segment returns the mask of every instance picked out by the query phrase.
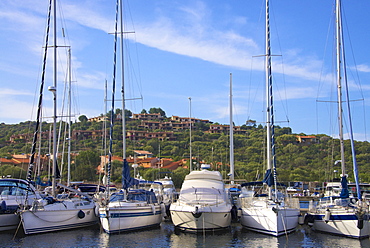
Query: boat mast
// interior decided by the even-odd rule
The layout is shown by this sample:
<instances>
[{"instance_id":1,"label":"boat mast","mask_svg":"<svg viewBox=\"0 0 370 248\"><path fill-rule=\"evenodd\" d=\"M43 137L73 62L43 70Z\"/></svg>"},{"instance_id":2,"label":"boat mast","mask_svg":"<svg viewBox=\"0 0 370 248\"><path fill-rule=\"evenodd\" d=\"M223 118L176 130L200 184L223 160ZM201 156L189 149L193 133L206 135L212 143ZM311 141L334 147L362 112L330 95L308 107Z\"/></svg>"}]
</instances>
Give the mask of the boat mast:
<instances>
[{"instance_id":1,"label":"boat mast","mask_svg":"<svg viewBox=\"0 0 370 248\"><path fill-rule=\"evenodd\" d=\"M267 149L266 153L267 157L267 170L270 172L269 177L271 177L271 171L273 167L275 159L274 134L273 111L273 105L272 84L272 80L271 57L270 36L269 13L269 0L266 0L266 15L265 22L266 20L265 27L265 45L266 45L265 49L266 55L265 53L266 77L266 97L267 103L266 115L267 113L266 120L267 121L266 128L266 145ZM269 199L272 199L272 189L269 184ZM274 169L274 178L275 176L275 167ZM276 195L276 189L275 191L275 197Z\"/></svg>"},{"instance_id":2,"label":"boat mast","mask_svg":"<svg viewBox=\"0 0 370 248\"><path fill-rule=\"evenodd\" d=\"M230 108L230 114L229 112L230 118L230 125L229 129L230 139L230 183L233 184L234 184L234 147L233 134L234 128L233 121L233 117L232 106L233 108L232 99L232 73L230 73L230 93L229 98L230 104L229 102Z\"/></svg>"},{"instance_id":3,"label":"boat mast","mask_svg":"<svg viewBox=\"0 0 370 248\"><path fill-rule=\"evenodd\" d=\"M361 202L362 196L359 181L358 169L357 164L355 148L353 133L352 124L351 110L350 105L350 100L348 88L346 68L345 58L344 45L344 41L342 29L341 10L341 4L340 0L337 0L336 7L337 11L337 27L338 25L337 32L338 32L337 36L339 41L338 40L336 45L341 46L337 52L337 53L341 52L341 56L337 57L338 67L340 72L341 61L340 60L342 57L343 63L343 77L345 84L346 100L347 110L349 125L349 132L351 147L352 158L353 164L353 169L356 186L357 196ZM345 170L344 155L340 158L344 161L341 163L342 167L342 175L346 177ZM340 75L338 71L338 88L339 88L341 77L341 73ZM343 148L342 147L342 144L344 148L343 141L341 141L341 153ZM338 95L339 97L339 92Z\"/></svg>"},{"instance_id":4,"label":"boat mast","mask_svg":"<svg viewBox=\"0 0 370 248\"><path fill-rule=\"evenodd\" d=\"M193 170L192 165L192 124L191 115L192 117L191 108L191 97L187 98L189 99L189 124L190 122L189 131L189 161L190 173Z\"/></svg>"},{"instance_id":5,"label":"boat mast","mask_svg":"<svg viewBox=\"0 0 370 248\"><path fill-rule=\"evenodd\" d=\"M338 107L338 111L339 133L340 146L341 158L341 165L342 177L346 177L345 164L344 150L343 127L343 119L342 98L341 69L342 63L341 59L342 51L342 30L340 0L337 0L336 3L336 48L337 76L337 89Z\"/></svg>"},{"instance_id":6,"label":"boat mast","mask_svg":"<svg viewBox=\"0 0 370 248\"><path fill-rule=\"evenodd\" d=\"M40 126L42 115L42 111L41 111L43 100L43 94L45 82L45 77L46 65L48 46L49 42L50 20L51 13L52 9L52 0L50 0L48 12L47 25L46 30L45 43L43 61L42 71L41 78L41 83L39 91L38 107L37 110L36 125L32 144L31 153L28 171L27 176L27 181L31 183L34 164L35 153L36 151L36 146L38 135L41 129L41 124ZM48 170L48 176L50 175L49 171L50 167L49 165ZM28 190L27 193L28 195Z\"/></svg>"},{"instance_id":7,"label":"boat mast","mask_svg":"<svg viewBox=\"0 0 370 248\"><path fill-rule=\"evenodd\" d=\"M52 195L55 196L56 194L56 177L57 171L56 173L57 167L57 144L56 140L57 134L56 126L57 112L57 91L56 93L57 87L57 42L56 21L56 0L54 0L53 11L53 15L54 29L53 33L54 43L53 48L54 60L53 85L52 87L48 87L48 90L52 92L53 94L53 161L52 165L53 169L52 182Z\"/></svg>"},{"instance_id":8,"label":"boat mast","mask_svg":"<svg viewBox=\"0 0 370 248\"><path fill-rule=\"evenodd\" d=\"M106 184L107 176L107 137L107 119L105 118L109 117L107 115L107 80L105 80L105 87L104 106L104 112L105 114L103 124L103 129L104 129L103 133L104 137L102 143L103 141L103 145L104 163L104 175L102 178L102 182L105 186L107 183Z\"/></svg>"},{"instance_id":9,"label":"boat mast","mask_svg":"<svg viewBox=\"0 0 370 248\"><path fill-rule=\"evenodd\" d=\"M123 138L122 143L123 141L123 160L126 160L126 129L125 110L125 92L124 81L125 83L124 74L124 59L123 40L123 31L124 33L123 26L123 11L122 13L123 7L122 0L119 1L120 15L120 39L121 59L121 74L122 86L121 90L122 96L122 134Z\"/></svg>"},{"instance_id":10,"label":"boat mast","mask_svg":"<svg viewBox=\"0 0 370 248\"><path fill-rule=\"evenodd\" d=\"M117 32L118 20L119 4L119 0L117 0L116 5L116 14L115 23L114 44L114 48L113 69L112 90L112 97L110 123L110 135L109 142L110 140L109 147L108 160L107 175L108 173L107 182L107 186L108 190L107 191L109 197L110 192L109 188L111 177L111 172L112 156L113 150L112 152L113 142L113 135L114 115L114 109L115 95L116 75L116 64L117 58L116 54L117 46Z\"/></svg>"},{"instance_id":11,"label":"boat mast","mask_svg":"<svg viewBox=\"0 0 370 248\"><path fill-rule=\"evenodd\" d=\"M71 155L71 90L72 74L71 67L72 69L71 62L71 50L69 47L68 52L68 73L69 71L68 80L69 85L68 92L68 167L67 186L70 186L70 177Z\"/></svg>"}]
</instances>

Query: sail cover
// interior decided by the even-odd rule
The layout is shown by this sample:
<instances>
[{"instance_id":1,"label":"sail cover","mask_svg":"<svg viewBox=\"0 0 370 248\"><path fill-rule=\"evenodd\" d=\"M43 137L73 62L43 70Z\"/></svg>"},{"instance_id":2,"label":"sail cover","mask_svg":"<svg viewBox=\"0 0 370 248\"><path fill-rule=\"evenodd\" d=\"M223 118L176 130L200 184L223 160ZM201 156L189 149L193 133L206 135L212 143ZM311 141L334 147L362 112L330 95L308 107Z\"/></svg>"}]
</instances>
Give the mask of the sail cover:
<instances>
[{"instance_id":1,"label":"sail cover","mask_svg":"<svg viewBox=\"0 0 370 248\"><path fill-rule=\"evenodd\" d=\"M271 169L270 169L266 170L266 171L263 181L265 184L266 182L268 186L271 187L273 184L274 186L274 178L271 173Z\"/></svg>"},{"instance_id":2,"label":"sail cover","mask_svg":"<svg viewBox=\"0 0 370 248\"><path fill-rule=\"evenodd\" d=\"M341 185L342 189L340 194L340 198L347 198L349 197L349 193L348 186L347 178L344 174L344 176L342 176L341 181Z\"/></svg>"},{"instance_id":3,"label":"sail cover","mask_svg":"<svg viewBox=\"0 0 370 248\"><path fill-rule=\"evenodd\" d=\"M139 181L135 179L130 176L130 168L128 163L126 159L123 160L122 177L122 188L127 190L128 188L132 186L140 184L139 183Z\"/></svg>"}]
</instances>

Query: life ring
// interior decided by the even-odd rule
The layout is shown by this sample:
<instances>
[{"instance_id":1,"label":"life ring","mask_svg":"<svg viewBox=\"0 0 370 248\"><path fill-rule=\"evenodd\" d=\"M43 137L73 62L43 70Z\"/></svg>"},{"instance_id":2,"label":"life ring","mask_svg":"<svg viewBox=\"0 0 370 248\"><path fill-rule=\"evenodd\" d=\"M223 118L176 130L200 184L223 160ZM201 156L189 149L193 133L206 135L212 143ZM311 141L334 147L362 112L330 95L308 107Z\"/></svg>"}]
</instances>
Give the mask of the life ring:
<instances>
[{"instance_id":1,"label":"life ring","mask_svg":"<svg viewBox=\"0 0 370 248\"><path fill-rule=\"evenodd\" d=\"M77 213L78 218L83 219L85 217L85 213L81 210L79 210L78 215Z\"/></svg>"}]
</instances>

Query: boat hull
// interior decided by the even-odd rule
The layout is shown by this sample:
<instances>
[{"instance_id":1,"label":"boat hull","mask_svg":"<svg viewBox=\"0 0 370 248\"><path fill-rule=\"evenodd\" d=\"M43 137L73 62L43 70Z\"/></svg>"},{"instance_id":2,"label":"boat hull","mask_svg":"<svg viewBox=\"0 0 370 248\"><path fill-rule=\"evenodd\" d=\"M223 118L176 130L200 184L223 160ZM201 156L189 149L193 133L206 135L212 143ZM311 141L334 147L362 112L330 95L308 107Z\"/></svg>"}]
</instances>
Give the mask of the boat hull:
<instances>
[{"instance_id":1,"label":"boat hull","mask_svg":"<svg viewBox=\"0 0 370 248\"><path fill-rule=\"evenodd\" d=\"M83 227L90 226L98 223L98 216L96 210L95 204L91 202L90 204L77 206L73 207L67 207L71 204L55 203L50 206L45 206L45 209L27 210L21 212L21 219L23 226L25 234L33 234L56 231L64 230Z\"/></svg>"},{"instance_id":2,"label":"boat hull","mask_svg":"<svg viewBox=\"0 0 370 248\"><path fill-rule=\"evenodd\" d=\"M161 205L146 205L140 206L140 204L121 204L121 206L109 207L103 207L99 208L100 222L104 231L108 233L112 233L129 231L138 229L142 229L152 227L159 226L163 218Z\"/></svg>"},{"instance_id":3,"label":"boat hull","mask_svg":"<svg viewBox=\"0 0 370 248\"><path fill-rule=\"evenodd\" d=\"M20 217L16 214L22 206L22 209L24 205L29 206L34 202L35 198L41 198L40 196L32 184L29 184L26 180L18 179L7 178L5 179L0 179L0 231L4 231L16 229L19 225L20 221Z\"/></svg>"},{"instance_id":4,"label":"boat hull","mask_svg":"<svg viewBox=\"0 0 370 248\"><path fill-rule=\"evenodd\" d=\"M296 230L298 224L298 220L300 213L298 209L293 208L289 208L259 207L253 207L248 208L242 208L242 215L240 221L243 227L250 230L274 236L278 236L290 233Z\"/></svg>"},{"instance_id":5,"label":"boat hull","mask_svg":"<svg viewBox=\"0 0 370 248\"><path fill-rule=\"evenodd\" d=\"M10 214L5 213L4 214L0 214L0 231L4 231L16 229L18 227L20 220L19 216L17 214L13 213L8 213Z\"/></svg>"},{"instance_id":6,"label":"boat hull","mask_svg":"<svg viewBox=\"0 0 370 248\"><path fill-rule=\"evenodd\" d=\"M221 213L203 212L199 218L195 218L191 212L171 211L171 216L173 224L174 222L175 227L185 231L195 232L202 231L210 231L221 230L226 228L230 226L231 217L230 212L226 213Z\"/></svg>"},{"instance_id":7,"label":"boat hull","mask_svg":"<svg viewBox=\"0 0 370 248\"><path fill-rule=\"evenodd\" d=\"M359 239L368 238L370 235L370 228L369 217L368 215L364 216L362 224L362 229L358 228L359 221L357 216L353 213L334 213L330 215L330 220L325 221L325 214L307 214L311 220L308 224L316 231L321 232L342 236Z\"/></svg>"},{"instance_id":8,"label":"boat hull","mask_svg":"<svg viewBox=\"0 0 370 248\"><path fill-rule=\"evenodd\" d=\"M171 205L170 209L171 217L172 221L176 228L178 228L184 231L194 232L203 231L211 231L224 229L230 226L231 222L231 216L230 207L223 210L215 208L206 210L206 209L195 212L193 206L190 210L183 207Z\"/></svg>"},{"instance_id":9,"label":"boat hull","mask_svg":"<svg viewBox=\"0 0 370 248\"><path fill-rule=\"evenodd\" d=\"M176 228L184 231L195 232L220 230L229 227L231 223L231 211L232 207L229 200L220 172L216 171L209 171L204 169L200 171L192 171L186 176L181 188L178 200L170 205L170 213L172 221Z\"/></svg>"}]
</instances>

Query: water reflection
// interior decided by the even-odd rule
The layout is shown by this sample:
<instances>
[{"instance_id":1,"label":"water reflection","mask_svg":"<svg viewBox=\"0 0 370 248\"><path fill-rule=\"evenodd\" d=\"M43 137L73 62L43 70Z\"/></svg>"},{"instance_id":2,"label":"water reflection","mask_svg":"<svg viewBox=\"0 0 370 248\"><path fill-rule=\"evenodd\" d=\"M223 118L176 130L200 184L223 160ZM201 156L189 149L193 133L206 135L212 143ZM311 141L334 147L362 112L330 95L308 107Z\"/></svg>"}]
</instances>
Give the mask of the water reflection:
<instances>
[{"instance_id":1,"label":"water reflection","mask_svg":"<svg viewBox=\"0 0 370 248\"><path fill-rule=\"evenodd\" d=\"M200 234L185 233L176 231L170 222L163 222L161 227L147 230L109 235L102 231L98 225L88 228L57 232L25 236L20 231L13 241L14 232L5 232L0 233L1 247L138 247L142 248L147 247L171 247L175 248L206 247L265 247L269 248L302 247L346 247L351 248L366 247L370 247L370 239L360 240L352 239L328 235L314 232L308 227L300 227L296 232L286 236L282 236L278 238L249 231L241 228L240 224L234 223L230 229L223 232Z\"/></svg>"},{"instance_id":2,"label":"water reflection","mask_svg":"<svg viewBox=\"0 0 370 248\"><path fill-rule=\"evenodd\" d=\"M170 238L170 247L176 248L205 247L233 247L233 239L234 241L233 234L229 232L234 230L227 230L222 232L210 233L197 233L199 234L191 233L175 232Z\"/></svg>"},{"instance_id":3,"label":"water reflection","mask_svg":"<svg viewBox=\"0 0 370 248\"><path fill-rule=\"evenodd\" d=\"M342 237L330 235L322 233L319 233L312 231L309 227L305 228L306 233L305 237L310 243L311 244L316 247L346 247L351 248L366 247L370 247L370 242L369 238L360 240L356 239ZM308 247L310 246L305 246Z\"/></svg>"}]
</instances>

